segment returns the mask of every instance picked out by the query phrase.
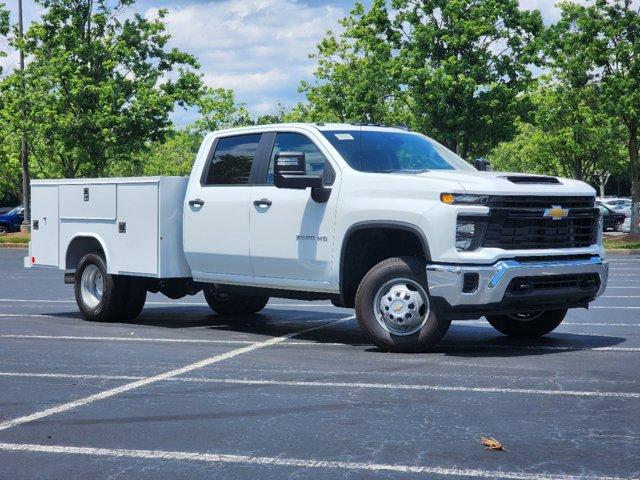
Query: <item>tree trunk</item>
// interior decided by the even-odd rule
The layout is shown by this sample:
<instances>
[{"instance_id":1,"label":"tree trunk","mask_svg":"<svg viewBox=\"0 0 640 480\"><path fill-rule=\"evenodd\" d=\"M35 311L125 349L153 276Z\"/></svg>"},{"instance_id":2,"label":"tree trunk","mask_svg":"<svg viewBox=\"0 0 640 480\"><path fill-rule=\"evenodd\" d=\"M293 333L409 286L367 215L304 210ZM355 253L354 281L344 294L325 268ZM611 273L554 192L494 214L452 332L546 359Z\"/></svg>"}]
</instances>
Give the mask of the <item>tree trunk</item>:
<instances>
[{"instance_id":1,"label":"tree trunk","mask_svg":"<svg viewBox=\"0 0 640 480\"><path fill-rule=\"evenodd\" d=\"M639 167L638 162L639 149L638 140L638 126L629 127L629 155L631 167L631 194L632 198L631 213L631 234L640 234L640 227L638 224L638 210L640 198L638 171Z\"/></svg>"}]
</instances>

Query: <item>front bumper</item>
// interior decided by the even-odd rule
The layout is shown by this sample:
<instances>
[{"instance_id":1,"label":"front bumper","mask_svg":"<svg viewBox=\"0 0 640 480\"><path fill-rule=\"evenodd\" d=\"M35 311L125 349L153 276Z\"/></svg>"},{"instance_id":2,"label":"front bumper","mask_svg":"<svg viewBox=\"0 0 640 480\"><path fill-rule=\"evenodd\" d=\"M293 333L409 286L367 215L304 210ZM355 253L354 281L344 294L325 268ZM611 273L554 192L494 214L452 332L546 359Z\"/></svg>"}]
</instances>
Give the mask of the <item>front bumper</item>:
<instances>
[{"instance_id":1,"label":"front bumper","mask_svg":"<svg viewBox=\"0 0 640 480\"><path fill-rule=\"evenodd\" d=\"M428 264L427 269L429 291L436 304L440 304L442 309L448 309L461 312L471 312L475 310L476 315L468 316L480 316L486 313L543 308L553 308L583 306L604 292L608 277L608 262L596 255L588 258L566 259L536 261L516 260L503 260L491 265ZM600 283L592 290L562 290L538 292L533 291L522 295L512 295L507 291L512 280L530 277L547 277L577 274L597 274ZM463 292L465 274L477 274L477 286L474 291Z\"/></svg>"}]
</instances>

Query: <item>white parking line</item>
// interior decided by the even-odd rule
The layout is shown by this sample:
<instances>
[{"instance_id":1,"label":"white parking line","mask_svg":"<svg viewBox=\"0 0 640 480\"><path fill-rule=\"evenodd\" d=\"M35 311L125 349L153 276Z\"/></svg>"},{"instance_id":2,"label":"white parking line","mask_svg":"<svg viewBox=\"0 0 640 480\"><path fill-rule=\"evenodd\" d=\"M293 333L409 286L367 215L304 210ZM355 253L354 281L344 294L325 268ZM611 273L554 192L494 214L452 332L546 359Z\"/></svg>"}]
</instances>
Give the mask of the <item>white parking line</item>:
<instances>
[{"instance_id":1,"label":"white parking line","mask_svg":"<svg viewBox=\"0 0 640 480\"><path fill-rule=\"evenodd\" d=\"M221 344L238 345L246 344L254 346L255 342L244 340L219 340L197 339L158 338L148 337L112 337L90 336L62 336L40 335L1 334L0 339L18 339L88 341L108 341L163 343ZM535 345L473 344L463 343L465 344L448 343L444 342L435 347L437 352L444 348L469 349L511 349L567 351L567 352L578 351L614 352L631 353L640 352L640 347L597 347L562 345ZM331 342L292 341L278 344L283 347L294 346L349 346L345 343ZM333 324L329 323L319 326L300 331L297 335ZM347 319L342 319L332 323L337 323ZM348 319L356 318L352 316Z\"/></svg>"},{"instance_id":2,"label":"white parking line","mask_svg":"<svg viewBox=\"0 0 640 480\"><path fill-rule=\"evenodd\" d=\"M443 343L439 345L440 348L455 349L482 349L489 350L493 349L516 350L520 349L527 350L538 350L561 351L567 352L580 351L607 352L620 352L633 353L640 352L640 347L595 347L581 346L559 345L519 345L473 344L465 343L461 344L453 343Z\"/></svg>"},{"instance_id":3,"label":"white parking line","mask_svg":"<svg viewBox=\"0 0 640 480\"><path fill-rule=\"evenodd\" d=\"M488 394L502 393L511 394L546 395L556 396L640 399L640 393L632 392L588 391L508 388L488 387L465 387L441 385L417 384L403 384L356 382L305 381L271 380L249 379L215 378L205 377L171 377L166 381L188 383L208 383L257 386L278 386L324 388L371 389L414 391L449 392L477 393ZM97 375L85 374L66 374L9 372L0 372L0 377L54 378L73 379L128 380L140 380L144 378L139 376Z\"/></svg>"},{"instance_id":4,"label":"white parking line","mask_svg":"<svg viewBox=\"0 0 640 480\"><path fill-rule=\"evenodd\" d=\"M608 327L612 326L625 327L640 327L640 323L614 323L600 322L602 323L594 322L571 322L563 321L560 326L597 326ZM463 320L456 323L458 325L471 324L478 325L482 325L489 326L489 322L482 320Z\"/></svg>"},{"instance_id":5,"label":"white parking line","mask_svg":"<svg viewBox=\"0 0 640 480\"><path fill-rule=\"evenodd\" d=\"M295 336L356 318L351 316L335 321L290 333L261 342L255 343L187 365L183 367L136 381L111 389L37 412L0 423L0 431L16 426L73 409L126 392L193 371L200 369L209 365L223 361L251 351L267 347L284 341Z\"/></svg>"},{"instance_id":6,"label":"white parking line","mask_svg":"<svg viewBox=\"0 0 640 480\"><path fill-rule=\"evenodd\" d=\"M308 459L277 457L237 455L176 451L146 450L116 449L28 444L27 444L0 443L0 450L7 451L33 452L55 454L78 455L118 458L151 459L156 460L236 464L260 466L274 466L316 469L324 469L369 472L385 472L478 478L497 478L511 480L632 480L626 477L590 475L579 474L575 475L536 473L518 471L488 470L412 465L352 462L333 460Z\"/></svg>"}]
</instances>

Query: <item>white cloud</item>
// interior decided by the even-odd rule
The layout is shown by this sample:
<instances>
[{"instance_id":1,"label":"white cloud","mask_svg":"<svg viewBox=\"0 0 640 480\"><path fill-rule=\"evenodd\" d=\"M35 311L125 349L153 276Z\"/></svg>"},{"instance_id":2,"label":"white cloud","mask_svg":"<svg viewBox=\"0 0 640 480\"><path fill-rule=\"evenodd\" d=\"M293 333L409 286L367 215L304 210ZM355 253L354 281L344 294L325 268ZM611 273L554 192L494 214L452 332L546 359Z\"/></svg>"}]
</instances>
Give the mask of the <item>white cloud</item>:
<instances>
[{"instance_id":1,"label":"white cloud","mask_svg":"<svg viewBox=\"0 0 640 480\"><path fill-rule=\"evenodd\" d=\"M520 4L521 8L529 10L537 9L540 10L546 23L549 24L555 22L560 19L560 10L557 5L562 0L520 0ZM575 3L585 5L593 2L589 0L567 0ZM632 3L640 7L640 0L633 0Z\"/></svg>"},{"instance_id":2,"label":"white cloud","mask_svg":"<svg viewBox=\"0 0 640 480\"><path fill-rule=\"evenodd\" d=\"M204 81L210 86L234 89L239 99L247 104L252 113L267 113L275 108L278 102L290 104L298 100L297 88L301 79L309 79L314 69L314 61L308 58L328 29L336 29L339 19L346 15L348 10L327 4L311 3L294 0L224 0L190 4L170 8L166 18L167 28L172 37L171 45L196 55L201 62ZM150 17L155 16L158 8L149 1L145 5L151 5L145 13Z\"/></svg>"}]
</instances>

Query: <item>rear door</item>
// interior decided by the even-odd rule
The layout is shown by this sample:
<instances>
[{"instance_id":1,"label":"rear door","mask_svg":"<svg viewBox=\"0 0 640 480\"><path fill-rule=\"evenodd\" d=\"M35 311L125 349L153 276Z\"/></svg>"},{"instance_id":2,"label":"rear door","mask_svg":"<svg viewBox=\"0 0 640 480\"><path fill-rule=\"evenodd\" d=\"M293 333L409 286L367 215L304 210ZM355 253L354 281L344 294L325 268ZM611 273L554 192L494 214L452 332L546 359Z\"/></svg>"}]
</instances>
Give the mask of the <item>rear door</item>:
<instances>
[{"instance_id":1,"label":"rear door","mask_svg":"<svg viewBox=\"0 0 640 480\"><path fill-rule=\"evenodd\" d=\"M215 139L207 156L200 179L191 178L187 192L184 210L184 239L185 255L193 273L194 279L217 281L231 280L235 277L254 277L251 263L249 238L252 172L254 160L260 151L262 136L259 132L225 136Z\"/></svg>"}]
</instances>

